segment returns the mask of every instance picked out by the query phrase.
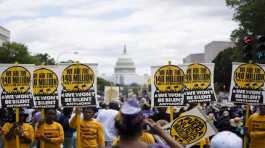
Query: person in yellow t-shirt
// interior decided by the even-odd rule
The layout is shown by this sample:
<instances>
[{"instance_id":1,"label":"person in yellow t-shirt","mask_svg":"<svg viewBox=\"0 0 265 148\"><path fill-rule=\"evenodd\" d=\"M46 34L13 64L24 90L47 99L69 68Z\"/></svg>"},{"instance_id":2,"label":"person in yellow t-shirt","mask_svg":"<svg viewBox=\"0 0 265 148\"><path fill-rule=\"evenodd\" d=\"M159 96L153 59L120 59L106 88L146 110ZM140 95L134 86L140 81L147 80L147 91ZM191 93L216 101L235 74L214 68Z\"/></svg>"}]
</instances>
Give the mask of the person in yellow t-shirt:
<instances>
[{"instance_id":1,"label":"person in yellow t-shirt","mask_svg":"<svg viewBox=\"0 0 265 148\"><path fill-rule=\"evenodd\" d=\"M45 110L45 121L41 121L38 125L36 131L36 139L39 140L40 140L41 145L44 145L44 148L60 148L64 140L64 132L62 127L59 123L54 121L56 118L56 111L52 109L47 109L49 110Z\"/></svg>"},{"instance_id":2,"label":"person in yellow t-shirt","mask_svg":"<svg viewBox=\"0 0 265 148\"><path fill-rule=\"evenodd\" d=\"M249 118L246 125L247 129L247 132L250 138L250 148L264 148L265 144L265 105L260 105L259 108L259 113L255 113L249 117Z\"/></svg>"},{"instance_id":3,"label":"person in yellow t-shirt","mask_svg":"<svg viewBox=\"0 0 265 148\"><path fill-rule=\"evenodd\" d=\"M83 108L83 119L80 120L80 148L104 148L105 146L105 140L103 126L99 122L92 118L94 115L96 111L96 108L90 107L86 107L88 108ZM70 127L75 128L77 128L77 116L75 115L70 121ZM76 108L75 112L76 114L80 114L80 109Z\"/></svg>"},{"instance_id":4,"label":"person in yellow t-shirt","mask_svg":"<svg viewBox=\"0 0 265 148\"><path fill-rule=\"evenodd\" d=\"M32 126L30 124L26 123L25 122L28 115L27 113L21 112L19 118L19 122L17 123L8 123L10 122L5 123L2 129L2 131L4 139L4 144L5 148L14 148L17 146L16 139L16 135L19 136L20 148L29 148L32 141L33 141L34 137L34 130Z\"/></svg>"}]
</instances>

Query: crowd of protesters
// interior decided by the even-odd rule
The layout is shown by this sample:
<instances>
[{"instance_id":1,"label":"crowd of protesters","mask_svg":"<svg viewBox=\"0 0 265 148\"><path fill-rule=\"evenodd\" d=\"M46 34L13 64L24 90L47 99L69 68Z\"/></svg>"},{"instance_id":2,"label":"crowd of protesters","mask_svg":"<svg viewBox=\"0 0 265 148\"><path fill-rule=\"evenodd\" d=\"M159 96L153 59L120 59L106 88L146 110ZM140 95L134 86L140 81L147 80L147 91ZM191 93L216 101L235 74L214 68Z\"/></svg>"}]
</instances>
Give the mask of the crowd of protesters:
<instances>
[{"instance_id":1,"label":"crowd of protesters","mask_svg":"<svg viewBox=\"0 0 265 148\"><path fill-rule=\"evenodd\" d=\"M41 110L25 109L20 109L19 122L15 122L15 113L13 109L1 109L0 116L1 131L0 148L16 148L16 137L19 137L20 148L43 148L76 148L78 140L80 148L108 148L112 147L117 148L173 148L184 147L178 143L167 133L161 128L170 122L170 116L166 108L155 108L151 109L149 98L140 98L132 97L123 102L115 101L108 103L100 102L99 108L94 107L76 108L65 108L60 110L50 109L45 109L44 119L42 119ZM251 108L251 115L246 124L244 119L246 112L245 106L241 105L236 105L229 107L213 104L200 104L201 108L207 116L207 120L217 128L218 134L205 140L204 147L210 147L214 148L225 147L231 147L236 148L242 147L242 143L244 135L248 135L250 148L262 148L265 144L265 107L261 105ZM196 104L174 109L174 118L177 118L182 113L191 109L196 106ZM78 124L80 131L79 139L77 138L77 134ZM77 115L81 115L81 120L78 121ZM192 147L200 147L200 143Z\"/></svg>"}]
</instances>

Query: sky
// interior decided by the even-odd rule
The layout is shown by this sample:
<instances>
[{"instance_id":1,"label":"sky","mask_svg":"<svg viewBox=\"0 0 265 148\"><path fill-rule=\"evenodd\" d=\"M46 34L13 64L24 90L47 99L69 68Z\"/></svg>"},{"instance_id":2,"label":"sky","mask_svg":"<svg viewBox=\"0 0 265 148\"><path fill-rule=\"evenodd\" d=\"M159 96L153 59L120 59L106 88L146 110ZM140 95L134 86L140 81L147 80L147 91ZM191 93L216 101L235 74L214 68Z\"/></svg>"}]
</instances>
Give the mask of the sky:
<instances>
[{"instance_id":1,"label":"sky","mask_svg":"<svg viewBox=\"0 0 265 148\"><path fill-rule=\"evenodd\" d=\"M73 60L85 63L99 63L98 72L110 75L113 73L113 69L118 57L122 54L124 45L126 45L128 53L135 63L138 74L150 73L150 66L167 64L169 60L174 64L181 64L184 57L190 54L204 52L204 46L209 42L218 40L225 41L229 41L231 32L238 27L238 24L232 20L233 13L232 9L226 6L224 0L75 0L71 1L67 0L0 0L0 25L11 31L11 41L19 42L28 46L29 50L32 54L41 53L48 53L57 61Z\"/></svg>"}]
</instances>

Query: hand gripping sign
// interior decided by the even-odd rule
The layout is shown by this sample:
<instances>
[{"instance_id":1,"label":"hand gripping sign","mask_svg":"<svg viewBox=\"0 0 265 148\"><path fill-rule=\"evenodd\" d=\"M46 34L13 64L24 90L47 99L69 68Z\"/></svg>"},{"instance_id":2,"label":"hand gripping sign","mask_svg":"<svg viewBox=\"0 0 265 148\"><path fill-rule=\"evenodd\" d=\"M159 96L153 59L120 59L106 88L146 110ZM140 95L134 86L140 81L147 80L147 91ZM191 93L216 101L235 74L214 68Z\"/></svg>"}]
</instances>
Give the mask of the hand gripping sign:
<instances>
[{"instance_id":1,"label":"hand gripping sign","mask_svg":"<svg viewBox=\"0 0 265 148\"><path fill-rule=\"evenodd\" d=\"M175 120L164 127L163 128L168 131L173 138L181 144L187 146L185 147L190 147L195 144L197 143L204 138L210 137L211 136L218 132L217 131L214 126L207 121L207 117L206 116L202 111L202 110L197 107L194 108L181 114L181 116L175 119Z\"/></svg>"}]
</instances>

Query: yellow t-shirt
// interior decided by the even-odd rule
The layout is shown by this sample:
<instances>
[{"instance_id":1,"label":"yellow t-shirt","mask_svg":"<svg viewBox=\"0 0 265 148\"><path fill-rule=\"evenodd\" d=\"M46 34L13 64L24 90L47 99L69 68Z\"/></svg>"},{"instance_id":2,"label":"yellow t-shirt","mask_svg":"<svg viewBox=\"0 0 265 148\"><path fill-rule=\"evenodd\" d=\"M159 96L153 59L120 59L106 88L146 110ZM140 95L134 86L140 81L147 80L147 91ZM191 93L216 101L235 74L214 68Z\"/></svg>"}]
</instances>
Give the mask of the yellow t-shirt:
<instances>
[{"instance_id":1,"label":"yellow t-shirt","mask_svg":"<svg viewBox=\"0 0 265 148\"><path fill-rule=\"evenodd\" d=\"M248 120L246 127L248 128L248 132L250 136L250 148L264 148L265 144L265 115L260 115L256 113L252 115L251 115L249 119Z\"/></svg>"},{"instance_id":2,"label":"yellow t-shirt","mask_svg":"<svg viewBox=\"0 0 265 148\"><path fill-rule=\"evenodd\" d=\"M49 124L45 123L43 124L38 128L36 130L36 138L38 138L43 134L49 138L51 138L51 142L45 142L42 140L40 141L45 143L44 144L44 148L60 148L62 143L63 143L64 139L64 132L62 127L61 124L60 124L56 122L51 123L53 124Z\"/></svg>"},{"instance_id":3,"label":"yellow t-shirt","mask_svg":"<svg viewBox=\"0 0 265 148\"><path fill-rule=\"evenodd\" d=\"M92 120L80 120L80 140L81 148L97 148L98 145L105 145L105 140L103 126L99 122L94 119L90 119ZM77 119L75 115L70 122L70 126L73 128L77 128Z\"/></svg>"},{"instance_id":4,"label":"yellow t-shirt","mask_svg":"<svg viewBox=\"0 0 265 148\"><path fill-rule=\"evenodd\" d=\"M152 134L146 132L142 132L144 133L140 136L140 139L141 141L146 143L147 144L154 144L155 142L155 140ZM118 138L114 139L114 140L112 144L113 145L118 145L120 141L120 140L121 139Z\"/></svg>"},{"instance_id":5,"label":"yellow t-shirt","mask_svg":"<svg viewBox=\"0 0 265 148\"><path fill-rule=\"evenodd\" d=\"M31 139L32 142L34 138L34 130L32 126L33 125L31 125L27 123L23 123L21 126L22 129L24 133L24 136L30 139ZM16 136L15 136L10 140L8 140L4 137L4 142L5 148L15 148L16 146ZM4 136L9 132L13 125L13 123L5 123L2 129L3 133ZM27 143L23 141L24 140L20 138L20 148L29 148L30 144L31 143Z\"/></svg>"}]
</instances>

